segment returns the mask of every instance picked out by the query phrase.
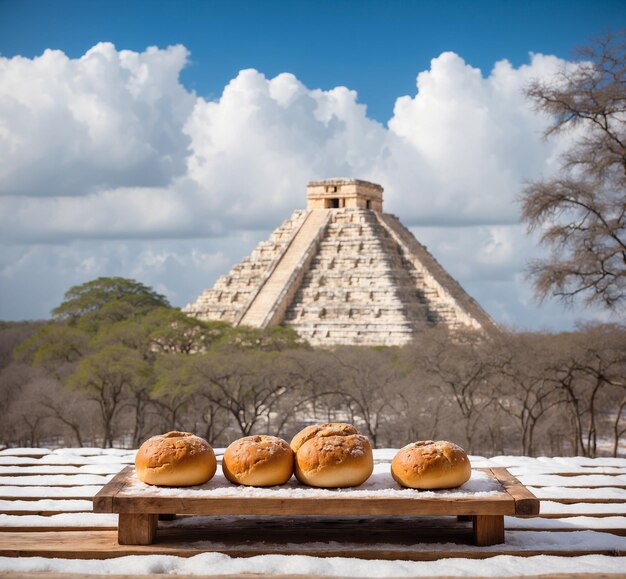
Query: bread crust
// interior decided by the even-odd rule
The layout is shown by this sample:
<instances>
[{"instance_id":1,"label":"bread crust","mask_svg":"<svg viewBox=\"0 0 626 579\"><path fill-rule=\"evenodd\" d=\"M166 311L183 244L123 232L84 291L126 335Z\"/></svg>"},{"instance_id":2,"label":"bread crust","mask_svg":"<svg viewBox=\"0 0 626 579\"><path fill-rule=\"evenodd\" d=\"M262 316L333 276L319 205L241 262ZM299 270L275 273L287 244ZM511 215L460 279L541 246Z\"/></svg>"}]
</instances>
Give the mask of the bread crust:
<instances>
[{"instance_id":1,"label":"bread crust","mask_svg":"<svg viewBox=\"0 0 626 579\"><path fill-rule=\"evenodd\" d=\"M158 486L190 486L202 484L210 480L216 472L217 463L214 451L206 440L187 432L172 431L165 434L152 437L142 444L135 457L135 465L138 478L145 483Z\"/></svg>"},{"instance_id":2,"label":"bread crust","mask_svg":"<svg viewBox=\"0 0 626 579\"><path fill-rule=\"evenodd\" d=\"M261 487L278 485L286 483L292 477L294 462L294 454L287 442L278 437L266 435L259 435L240 438L229 445L224 454L222 462L222 469L225 476L230 482L247 486L257 486Z\"/></svg>"},{"instance_id":3,"label":"bread crust","mask_svg":"<svg viewBox=\"0 0 626 579\"><path fill-rule=\"evenodd\" d=\"M309 426L296 434L290 445L296 451L294 473L299 482L310 486L324 488L341 488L357 486L366 481L373 472L373 455L369 440L352 425L343 423L329 423Z\"/></svg>"},{"instance_id":4,"label":"bread crust","mask_svg":"<svg viewBox=\"0 0 626 579\"><path fill-rule=\"evenodd\" d=\"M453 488L463 485L471 476L471 464L464 450L456 444L446 441L418 441L401 448L393 459L391 465L391 473L394 479L402 486L416 489L427 490Z\"/></svg>"},{"instance_id":5,"label":"bread crust","mask_svg":"<svg viewBox=\"0 0 626 579\"><path fill-rule=\"evenodd\" d=\"M352 425L347 423L324 423L326 424L313 425L306 427L294 436L291 442L291 447L293 451L297 453L299 449L304 443L313 438L317 437L340 436L344 436L356 434L360 434L358 430Z\"/></svg>"}]
</instances>

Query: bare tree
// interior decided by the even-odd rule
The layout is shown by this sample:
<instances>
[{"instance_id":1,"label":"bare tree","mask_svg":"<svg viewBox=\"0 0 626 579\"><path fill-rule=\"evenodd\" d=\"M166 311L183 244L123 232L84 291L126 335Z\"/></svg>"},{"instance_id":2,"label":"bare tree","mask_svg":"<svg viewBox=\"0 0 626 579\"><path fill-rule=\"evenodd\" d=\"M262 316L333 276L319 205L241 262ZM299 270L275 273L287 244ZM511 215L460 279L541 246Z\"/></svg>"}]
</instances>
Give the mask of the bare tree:
<instances>
[{"instance_id":1,"label":"bare tree","mask_svg":"<svg viewBox=\"0 0 626 579\"><path fill-rule=\"evenodd\" d=\"M137 352L120 346L108 346L95 353L85 357L79 363L73 375L66 381L70 387L82 392L88 400L92 400L98 404L103 430L103 447L112 447L114 435L114 421L122 407L128 392L133 390L138 382L142 382L145 371L145 362Z\"/></svg>"},{"instance_id":2,"label":"bare tree","mask_svg":"<svg viewBox=\"0 0 626 579\"><path fill-rule=\"evenodd\" d=\"M503 363L496 368L494 374L494 381L497 385L497 404L505 413L517 423L520 433L522 454L532 456L535 452L534 438L537 424L550 410L563 402L558 387L547 368L547 362L552 357L555 344L553 336L532 334L501 334L500 341L501 359Z\"/></svg>"},{"instance_id":3,"label":"bare tree","mask_svg":"<svg viewBox=\"0 0 626 579\"><path fill-rule=\"evenodd\" d=\"M69 431L75 437L77 446L81 447L85 445L87 425L97 418L97 406L91 401L87 400L82 396L77 396L75 392L71 392L58 381L49 378L41 381L38 396L38 405L43 408L49 420L48 425L61 425L65 428L59 431L55 428L53 432L62 436L64 441L69 438L65 432Z\"/></svg>"},{"instance_id":4,"label":"bare tree","mask_svg":"<svg viewBox=\"0 0 626 579\"><path fill-rule=\"evenodd\" d=\"M606 324L588 327L583 335L585 340L584 355L578 368L579 372L588 380L589 384L587 388L588 408L588 425L586 435L586 446L589 456L596 456L598 443L598 426L599 402L599 398L606 386L626 387L626 378L623 373L626 368L626 342L623 329L617 326Z\"/></svg>"},{"instance_id":5,"label":"bare tree","mask_svg":"<svg viewBox=\"0 0 626 579\"><path fill-rule=\"evenodd\" d=\"M620 326L607 324L587 327L582 331L559 337L560 346L546 370L555 376L552 378L564 397L573 423L572 444L574 453L592 457L596 456L598 445L598 414L607 414L598 409L605 404L601 396L609 386L623 387L624 381L624 371L626 356L625 332Z\"/></svg>"},{"instance_id":6,"label":"bare tree","mask_svg":"<svg viewBox=\"0 0 626 579\"><path fill-rule=\"evenodd\" d=\"M488 420L485 414L486 409L494 403L493 391L488 382L490 367L485 351L487 344L482 336L472 333L457 333L453 335L445 331L430 331L427 343L424 339L416 355L418 363L422 365L433 390L437 389L444 398L453 402L460 414L466 450L474 453L478 432Z\"/></svg>"},{"instance_id":7,"label":"bare tree","mask_svg":"<svg viewBox=\"0 0 626 579\"><path fill-rule=\"evenodd\" d=\"M396 415L399 398L395 391L401 375L399 365L394 362L392 352L387 350L372 350L355 347L345 347L335 350L333 355L334 367L340 382L339 390L344 401L344 406L351 415L351 422L362 424L373 445L378 446L381 438L388 430Z\"/></svg>"},{"instance_id":8,"label":"bare tree","mask_svg":"<svg viewBox=\"0 0 626 579\"><path fill-rule=\"evenodd\" d=\"M267 425L272 410L278 408L278 401L289 392L293 386L288 371L285 367L286 361L278 352L248 351L212 351L191 357L190 361L200 386L197 392L212 405L216 405L231 415L243 436L247 436L255 432L262 420Z\"/></svg>"},{"instance_id":9,"label":"bare tree","mask_svg":"<svg viewBox=\"0 0 626 579\"><path fill-rule=\"evenodd\" d=\"M402 378L396 386L398 401L398 412L394 420L393 435L390 445L401 446L406 443L419 440L438 439L440 435L441 426L453 413L453 409L449 399L445 396L441 396L440 388L432 387L433 379L420 364L410 368L410 372Z\"/></svg>"},{"instance_id":10,"label":"bare tree","mask_svg":"<svg viewBox=\"0 0 626 579\"><path fill-rule=\"evenodd\" d=\"M626 409L626 396L624 396L620 402L617 408L613 424L613 458L618 456L619 445L621 437L626 434L626 424L621 424L623 414Z\"/></svg>"},{"instance_id":11,"label":"bare tree","mask_svg":"<svg viewBox=\"0 0 626 579\"><path fill-rule=\"evenodd\" d=\"M547 136L577 128L575 143L563 156L561 170L557 177L532 183L525 189L522 199L522 219L531 231L540 231L540 243L551 250L549 258L532 261L529 270L538 296L542 299L551 294L569 303L579 296L588 304L599 304L615 310L626 302L626 29L618 34L606 37L580 51L584 61L566 67L552 80L531 82L526 92L539 109L551 115L553 121L546 132Z\"/></svg>"}]
</instances>

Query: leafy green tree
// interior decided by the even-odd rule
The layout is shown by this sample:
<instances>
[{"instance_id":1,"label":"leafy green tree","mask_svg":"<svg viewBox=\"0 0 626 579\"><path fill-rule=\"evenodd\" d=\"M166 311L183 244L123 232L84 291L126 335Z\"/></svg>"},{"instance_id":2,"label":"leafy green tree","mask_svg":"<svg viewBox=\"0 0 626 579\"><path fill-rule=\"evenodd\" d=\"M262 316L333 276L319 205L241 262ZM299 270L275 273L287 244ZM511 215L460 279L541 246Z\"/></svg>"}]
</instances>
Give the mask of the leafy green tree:
<instances>
[{"instance_id":1,"label":"leafy green tree","mask_svg":"<svg viewBox=\"0 0 626 579\"><path fill-rule=\"evenodd\" d=\"M168 354L159 356L155 365L155 373L158 378L151 393L151 398L160 410L160 414L164 417L164 430L177 430L183 428L180 419L187 409L199 387L199 383L191 365L187 363L187 356L183 354Z\"/></svg>"},{"instance_id":2,"label":"leafy green tree","mask_svg":"<svg viewBox=\"0 0 626 579\"><path fill-rule=\"evenodd\" d=\"M239 326L225 333L223 338L218 342L222 346L231 347L235 349L242 350L281 351L298 348L308 347L307 342L295 332L292 328L280 326L273 326L266 328L256 328L248 326Z\"/></svg>"},{"instance_id":3,"label":"leafy green tree","mask_svg":"<svg viewBox=\"0 0 626 579\"><path fill-rule=\"evenodd\" d=\"M118 277L102 277L68 289L64 297L64 301L52 312L56 319L73 325L77 325L93 333L97 332L101 325L114 323L146 314L155 308L170 307L169 303L166 298L143 284L134 280Z\"/></svg>"},{"instance_id":4,"label":"leafy green tree","mask_svg":"<svg viewBox=\"0 0 626 579\"><path fill-rule=\"evenodd\" d=\"M89 351L90 336L82 330L60 323L53 322L42 327L31 336L16 347L15 352L16 359L36 367L42 367L51 375L61 380L65 372L69 369Z\"/></svg>"},{"instance_id":5,"label":"leafy green tree","mask_svg":"<svg viewBox=\"0 0 626 579\"><path fill-rule=\"evenodd\" d=\"M141 320L149 330L149 339L152 348L159 352L168 353L190 354L205 350L221 340L233 329L229 323L217 321L202 321L188 316L179 309L169 308L160 308L152 311Z\"/></svg>"}]
</instances>

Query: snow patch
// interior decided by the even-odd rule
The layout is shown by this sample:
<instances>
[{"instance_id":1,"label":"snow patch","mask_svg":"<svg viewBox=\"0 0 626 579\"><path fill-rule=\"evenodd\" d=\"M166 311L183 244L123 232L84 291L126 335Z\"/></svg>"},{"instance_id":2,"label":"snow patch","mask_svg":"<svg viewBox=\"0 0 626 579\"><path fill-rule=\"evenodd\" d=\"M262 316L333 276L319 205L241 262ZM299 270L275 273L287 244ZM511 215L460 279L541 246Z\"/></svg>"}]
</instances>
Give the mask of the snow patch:
<instances>
[{"instance_id":1,"label":"snow patch","mask_svg":"<svg viewBox=\"0 0 626 579\"><path fill-rule=\"evenodd\" d=\"M0 498L15 497L35 497L43 499L51 498L64 497L91 498L101 490L102 486L88 486L66 487L44 486L7 486L0 486Z\"/></svg>"},{"instance_id":2,"label":"snow patch","mask_svg":"<svg viewBox=\"0 0 626 579\"><path fill-rule=\"evenodd\" d=\"M64 500L43 499L39 500L0 500L0 512L21 511L56 511L90 512L93 508L93 502L86 500Z\"/></svg>"},{"instance_id":3,"label":"snow patch","mask_svg":"<svg viewBox=\"0 0 626 579\"><path fill-rule=\"evenodd\" d=\"M113 475L102 476L96 475L78 474L80 475L50 475L0 476L0 492L3 490L1 487L5 485L18 486L69 486L92 485L103 485L113 478Z\"/></svg>"},{"instance_id":4,"label":"snow patch","mask_svg":"<svg viewBox=\"0 0 626 579\"><path fill-rule=\"evenodd\" d=\"M86 512L78 513L65 513L47 516L35 515L14 515L0 514L0 527L96 527L117 528L118 522L118 514L112 514L92 513Z\"/></svg>"},{"instance_id":5,"label":"snow patch","mask_svg":"<svg viewBox=\"0 0 626 579\"><path fill-rule=\"evenodd\" d=\"M125 491L120 492L120 496L148 491L150 496L203 497L217 498L222 497L239 497L306 498L327 497L364 498L369 497L386 498L431 498L444 496L448 498L474 498L499 495L504 492L500 483L480 471L472 471L472 478L458 489L431 491L421 491L403 488L395 482L390 473L389 464L375 464L372 476L364 483L358 487L342 489L320 489L303 486L293 478L284 485L265 488L238 486L231 484L219 471L209 483L195 487L179 488L155 487L142 482L133 474Z\"/></svg>"},{"instance_id":6,"label":"snow patch","mask_svg":"<svg viewBox=\"0 0 626 579\"><path fill-rule=\"evenodd\" d=\"M626 568L626 557L617 557L594 555L579 557L535 556L529 557L497 556L483 560L477 559L442 559L435 561L407 561L363 560L351 558L269 555L246 558L234 558L218 553L204 553L188 558L164 555L130 556L104 560L50 559L39 557L17 558L0 558L0 569L9 572L33 573L38 572L141 575L145 574L220 575L253 573L258 574L309 574L313 575L363 577L466 576L498 577L560 573L619 574Z\"/></svg>"}]
</instances>

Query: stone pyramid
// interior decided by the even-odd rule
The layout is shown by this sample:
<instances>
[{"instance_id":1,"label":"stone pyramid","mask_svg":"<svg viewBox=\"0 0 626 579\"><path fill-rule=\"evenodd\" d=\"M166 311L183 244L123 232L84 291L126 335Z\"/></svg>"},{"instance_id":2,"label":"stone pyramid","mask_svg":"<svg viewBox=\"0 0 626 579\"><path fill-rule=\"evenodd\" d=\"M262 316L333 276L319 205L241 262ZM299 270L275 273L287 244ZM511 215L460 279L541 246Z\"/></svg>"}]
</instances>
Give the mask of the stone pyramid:
<instances>
[{"instance_id":1,"label":"stone pyramid","mask_svg":"<svg viewBox=\"0 0 626 579\"><path fill-rule=\"evenodd\" d=\"M425 328L442 324L452 329L469 328L485 331L495 328L495 323L400 222L397 217L382 212L382 186L364 181L351 179L334 179L309 183L307 189L307 210L297 210L246 258L184 309L187 314L203 320L224 320L233 324L260 327L281 324L292 327L313 345L404 345Z\"/></svg>"}]
</instances>

